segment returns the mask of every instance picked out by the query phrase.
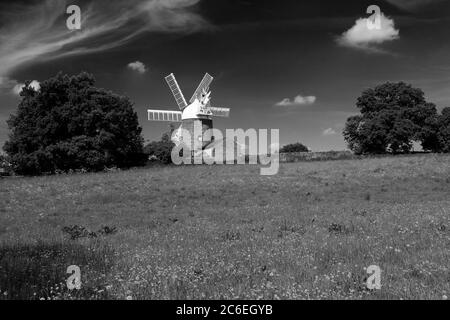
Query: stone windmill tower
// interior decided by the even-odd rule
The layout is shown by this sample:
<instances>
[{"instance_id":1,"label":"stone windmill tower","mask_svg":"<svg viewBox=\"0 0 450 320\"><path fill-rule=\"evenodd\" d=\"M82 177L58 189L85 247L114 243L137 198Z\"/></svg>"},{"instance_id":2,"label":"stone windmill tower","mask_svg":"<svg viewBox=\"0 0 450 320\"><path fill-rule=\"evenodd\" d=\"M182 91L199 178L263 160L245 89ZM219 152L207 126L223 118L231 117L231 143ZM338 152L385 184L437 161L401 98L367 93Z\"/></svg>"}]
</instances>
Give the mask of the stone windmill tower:
<instances>
[{"instance_id":1,"label":"stone windmill tower","mask_svg":"<svg viewBox=\"0 0 450 320\"><path fill-rule=\"evenodd\" d=\"M212 107L209 87L213 80L213 77L206 73L193 95L188 105L173 73L165 78L179 108L179 111L158 110L148 109L148 121L182 122L174 135L172 141L177 145L182 142L181 135L181 130L183 129L190 133L191 139L190 147L192 154L201 151L214 140L211 135L203 135L207 130L213 128L212 116L223 117L229 117L230 109L224 108ZM198 136L194 136L194 126L198 126L202 128L201 132L202 134Z\"/></svg>"}]
</instances>

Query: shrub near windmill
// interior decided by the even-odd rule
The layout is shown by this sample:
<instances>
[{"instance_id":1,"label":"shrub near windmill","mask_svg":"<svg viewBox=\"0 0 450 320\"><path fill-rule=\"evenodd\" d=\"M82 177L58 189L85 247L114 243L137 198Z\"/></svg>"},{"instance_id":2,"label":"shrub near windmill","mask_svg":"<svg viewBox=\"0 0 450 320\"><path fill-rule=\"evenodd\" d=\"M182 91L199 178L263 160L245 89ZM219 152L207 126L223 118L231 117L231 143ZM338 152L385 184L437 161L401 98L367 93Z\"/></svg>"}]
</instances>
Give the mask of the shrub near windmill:
<instances>
[{"instance_id":1,"label":"shrub near windmill","mask_svg":"<svg viewBox=\"0 0 450 320\"><path fill-rule=\"evenodd\" d=\"M156 110L148 109L148 121L155 121L180 122L182 123L172 136L172 140L177 146L182 143L186 143L191 152L191 156L201 153L214 139L210 132L213 127L212 116L225 117L229 117L230 109L224 108L212 107L209 87L213 80L212 76L206 73L193 95L188 105L173 73L164 78L171 90L180 111ZM182 130L184 130L190 134L191 141L183 141ZM201 133L194 130L195 127L201 127Z\"/></svg>"}]
</instances>

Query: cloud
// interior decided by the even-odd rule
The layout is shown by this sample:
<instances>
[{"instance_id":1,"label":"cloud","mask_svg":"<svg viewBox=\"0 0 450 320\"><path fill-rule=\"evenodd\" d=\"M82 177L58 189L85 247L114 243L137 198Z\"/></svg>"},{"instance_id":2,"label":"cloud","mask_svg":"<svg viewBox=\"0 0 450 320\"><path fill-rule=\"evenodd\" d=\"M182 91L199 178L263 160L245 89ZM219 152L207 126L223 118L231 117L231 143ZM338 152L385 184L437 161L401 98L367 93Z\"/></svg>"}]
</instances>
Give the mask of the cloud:
<instances>
[{"instance_id":1,"label":"cloud","mask_svg":"<svg viewBox=\"0 0 450 320\"><path fill-rule=\"evenodd\" d=\"M134 71L139 72L137 73L143 74L147 72L147 68L144 63L143 63L139 61L135 61L135 62L130 63L126 66L129 68Z\"/></svg>"},{"instance_id":2,"label":"cloud","mask_svg":"<svg viewBox=\"0 0 450 320\"><path fill-rule=\"evenodd\" d=\"M297 95L292 101L290 98L286 98L275 104L275 106L285 107L294 106L309 105L314 104L316 100L316 96L305 96Z\"/></svg>"},{"instance_id":3,"label":"cloud","mask_svg":"<svg viewBox=\"0 0 450 320\"><path fill-rule=\"evenodd\" d=\"M10 78L12 72L18 68L31 63L52 60L67 56L79 55L103 51L121 46L146 32L189 33L210 29L209 23L191 9L201 0L101 0L89 1L80 6L81 10L81 30L71 31L66 28L66 19L70 16L66 14L66 8L70 3L66 0L46 0L26 3L18 2L4 4L0 3L0 65L0 87L15 83Z\"/></svg>"},{"instance_id":4,"label":"cloud","mask_svg":"<svg viewBox=\"0 0 450 320\"><path fill-rule=\"evenodd\" d=\"M381 13L380 17L381 27L380 29L369 29L368 24L371 18L361 18L356 21L353 27L345 32L339 37L336 39L339 45L363 50L368 52L381 53L387 53L376 46L386 42L399 39L399 30L395 29L395 25L394 20L387 17Z\"/></svg>"},{"instance_id":5,"label":"cloud","mask_svg":"<svg viewBox=\"0 0 450 320\"><path fill-rule=\"evenodd\" d=\"M324 130L322 134L325 136L336 135L337 133L333 128L329 128L325 130Z\"/></svg>"},{"instance_id":6,"label":"cloud","mask_svg":"<svg viewBox=\"0 0 450 320\"><path fill-rule=\"evenodd\" d=\"M25 85L26 84L21 83L17 83L12 89L12 93L16 95L19 95ZM30 84L30 87L37 91L40 89L40 83L36 80L32 80Z\"/></svg>"},{"instance_id":7,"label":"cloud","mask_svg":"<svg viewBox=\"0 0 450 320\"><path fill-rule=\"evenodd\" d=\"M404 10L409 11L414 11L428 5L436 4L437 3L443 2L446 0L388 0L386 1Z\"/></svg>"}]
</instances>

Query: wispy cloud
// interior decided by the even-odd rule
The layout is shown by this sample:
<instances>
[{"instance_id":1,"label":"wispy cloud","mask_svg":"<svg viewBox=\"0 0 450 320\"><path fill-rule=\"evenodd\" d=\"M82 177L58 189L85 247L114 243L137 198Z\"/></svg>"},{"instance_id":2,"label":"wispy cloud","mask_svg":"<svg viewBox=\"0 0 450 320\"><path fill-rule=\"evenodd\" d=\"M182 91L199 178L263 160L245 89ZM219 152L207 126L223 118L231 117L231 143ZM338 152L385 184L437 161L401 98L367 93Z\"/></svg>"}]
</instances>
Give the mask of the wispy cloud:
<instances>
[{"instance_id":1,"label":"wispy cloud","mask_svg":"<svg viewBox=\"0 0 450 320\"><path fill-rule=\"evenodd\" d=\"M293 99L292 100L289 98L285 98L279 102L276 103L275 106L282 107L298 106L314 104L316 100L316 96L306 96L298 95Z\"/></svg>"},{"instance_id":2,"label":"wispy cloud","mask_svg":"<svg viewBox=\"0 0 450 320\"><path fill-rule=\"evenodd\" d=\"M336 134L338 133L332 128L328 128L324 130L322 134L325 136L337 135Z\"/></svg>"},{"instance_id":3,"label":"wispy cloud","mask_svg":"<svg viewBox=\"0 0 450 320\"><path fill-rule=\"evenodd\" d=\"M18 84L9 78L14 70L27 64L35 62L52 60L66 56L98 52L121 46L129 41L145 32L173 32L186 33L204 30L211 26L198 14L191 9L201 0L129 0L125 1L117 0L100 0L90 1L81 7L82 29L78 31L71 31L67 29L65 20L67 19L66 9L70 2L63 0L47 0L26 4L20 3L16 4L0 5L0 20L3 24L0 28L0 87L10 87Z\"/></svg>"},{"instance_id":4,"label":"wispy cloud","mask_svg":"<svg viewBox=\"0 0 450 320\"><path fill-rule=\"evenodd\" d=\"M420 9L420 8L425 6L442 2L446 1L444 0L385 0L388 2L402 9L409 11L414 11Z\"/></svg>"},{"instance_id":5,"label":"wispy cloud","mask_svg":"<svg viewBox=\"0 0 450 320\"><path fill-rule=\"evenodd\" d=\"M380 20L381 24L379 29L369 29L368 25L370 18L361 18L356 21L353 27L346 31L336 39L339 45L354 48L373 53L385 53L387 52L377 46L383 43L399 39L399 31L395 27L394 20L387 17L383 14L380 14Z\"/></svg>"},{"instance_id":6,"label":"wispy cloud","mask_svg":"<svg viewBox=\"0 0 450 320\"><path fill-rule=\"evenodd\" d=\"M144 63L143 63L139 61L134 61L136 62L132 62L127 65L128 68L141 74L143 74L147 72L147 68Z\"/></svg>"}]
</instances>

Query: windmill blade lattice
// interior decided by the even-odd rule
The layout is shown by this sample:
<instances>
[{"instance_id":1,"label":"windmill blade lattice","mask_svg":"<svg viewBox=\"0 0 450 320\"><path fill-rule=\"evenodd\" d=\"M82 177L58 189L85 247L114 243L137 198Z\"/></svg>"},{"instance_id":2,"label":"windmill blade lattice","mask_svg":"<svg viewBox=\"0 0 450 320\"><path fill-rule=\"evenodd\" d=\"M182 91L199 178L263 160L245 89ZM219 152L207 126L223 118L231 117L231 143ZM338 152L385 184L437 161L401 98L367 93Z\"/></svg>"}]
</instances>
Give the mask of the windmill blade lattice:
<instances>
[{"instance_id":1,"label":"windmill blade lattice","mask_svg":"<svg viewBox=\"0 0 450 320\"><path fill-rule=\"evenodd\" d=\"M210 75L207 73L206 73L195 92L190 100L190 103L192 103L197 99L201 100L200 99L203 92L205 90L207 91L214 78Z\"/></svg>"},{"instance_id":2,"label":"windmill blade lattice","mask_svg":"<svg viewBox=\"0 0 450 320\"><path fill-rule=\"evenodd\" d=\"M151 121L156 121L177 122L181 122L182 120L182 112L178 111L157 110L148 110L148 120Z\"/></svg>"},{"instance_id":3,"label":"windmill blade lattice","mask_svg":"<svg viewBox=\"0 0 450 320\"><path fill-rule=\"evenodd\" d=\"M172 73L166 77L165 78L166 81L173 95L180 110L182 110L187 107L187 103L184 97L173 73Z\"/></svg>"}]
</instances>

